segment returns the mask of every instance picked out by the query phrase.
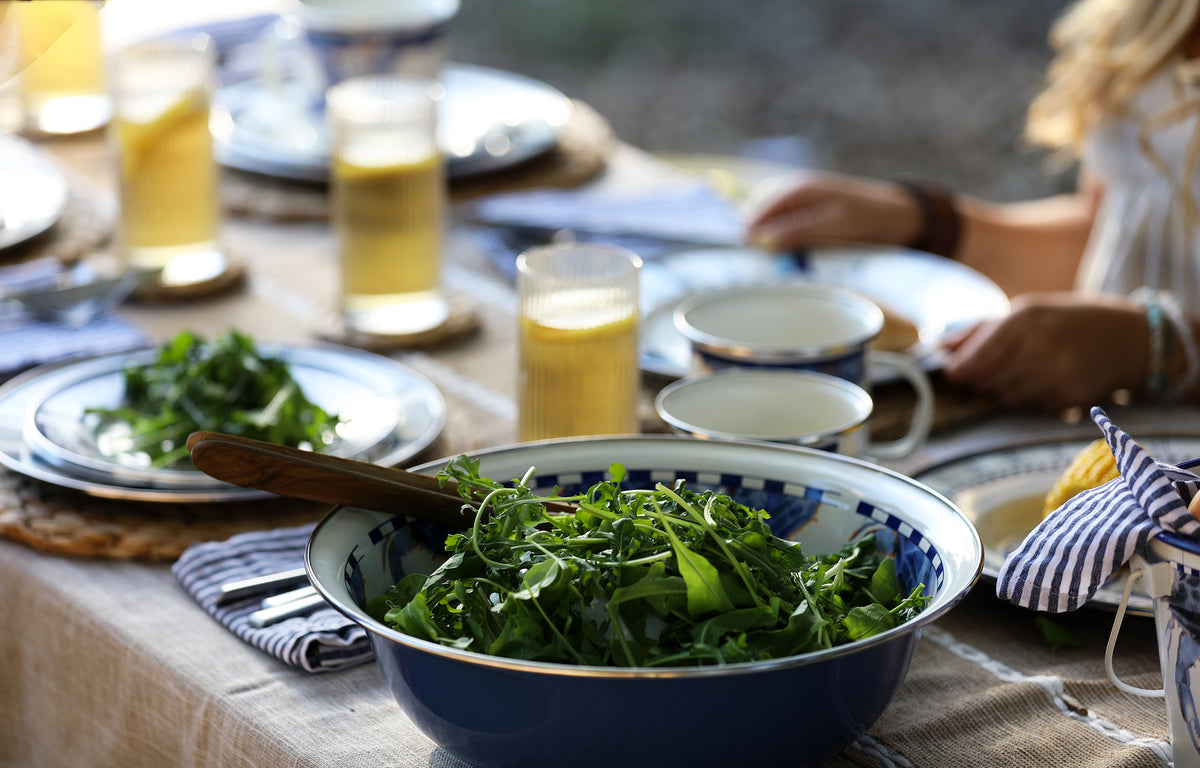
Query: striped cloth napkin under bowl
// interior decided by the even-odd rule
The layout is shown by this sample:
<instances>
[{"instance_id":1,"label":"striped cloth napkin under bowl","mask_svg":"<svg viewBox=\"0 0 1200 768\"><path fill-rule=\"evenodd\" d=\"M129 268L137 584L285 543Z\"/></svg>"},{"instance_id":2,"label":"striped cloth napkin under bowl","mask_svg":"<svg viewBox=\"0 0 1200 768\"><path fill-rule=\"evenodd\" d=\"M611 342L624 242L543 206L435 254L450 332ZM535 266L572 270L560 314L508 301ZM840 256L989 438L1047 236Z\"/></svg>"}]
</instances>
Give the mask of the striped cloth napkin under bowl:
<instances>
[{"instance_id":1,"label":"striped cloth napkin under bowl","mask_svg":"<svg viewBox=\"0 0 1200 768\"><path fill-rule=\"evenodd\" d=\"M261 595L222 605L218 601L222 584L303 567L304 547L313 528L312 524L297 527L242 533L223 541L197 543L186 549L171 569L176 579L206 612L244 641L292 666L310 672L336 671L374 660L364 629L328 605L320 607L310 613L260 628L251 627L249 618L260 606Z\"/></svg>"},{"instance_id":2,"label":"striped cloth napkin under bowl","mask_svg":"<svg viewBox=\"0 0 1200 768\"><path fill-rule=\"evenodd\" d=\"M1077 495L1046 517L1004 561L997 582L997 595L1018 605L1052 613L1075 610L1092 598L1104 583L1156 534L1166 531L1190 538L1200 538L1200 523L1189 515L1187 506L1200 488L1200 475L1151 458L1131 437L1115 425L1100 408L1092 408L1091 415L1109 445L1121 475L1100 486Z\"/></svg>"}]
</instances>

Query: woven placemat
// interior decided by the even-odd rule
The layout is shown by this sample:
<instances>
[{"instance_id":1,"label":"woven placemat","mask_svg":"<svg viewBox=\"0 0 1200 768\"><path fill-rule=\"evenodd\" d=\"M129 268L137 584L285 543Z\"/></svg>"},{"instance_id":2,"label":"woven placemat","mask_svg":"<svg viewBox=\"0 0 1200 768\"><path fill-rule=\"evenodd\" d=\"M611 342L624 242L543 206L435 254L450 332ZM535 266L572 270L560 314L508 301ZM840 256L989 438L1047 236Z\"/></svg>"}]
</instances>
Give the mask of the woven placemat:
<instances>
[{"instance_id":1,"label":"woven placemat","mask_svg":"<svg viewBox=\"0 0 1200 768\"><path fill-rule=\"evenodd\" d=\"M561 132L557 146L549 152L512 168L454 181L451 185L451 197L457 201L504 192L547 187L569 188L578 186L594 178L606 168L608 160L617 145L617 139L608 122L585 102L573 100L571 116Z\"/></svg>"},{"instance_id":2,"label":"woven placemat","mask_svg":"<svg viewBox=\"0 0 1200 768\"><path fill-rule=\"evenodd\" d=\"M582 102L573 101L571 115L561 132L557 145L547 153L515 166L490 173L451 181L450 198L457 201L499 192L542 187L574 187L592 179L604 169L616 142L610 126L594 109ZM329 218L329 193L325 184L290 181L226 168L222 170L221 194L224 207L229 213L283 221L323 220Z\"/></svg>"},{"instance_id":3,"label":"woven placemat","mask_svg":"<svg viewBox=\"0 0 1200 768\"><path fill-rule=\"evenodd\" d=\"M0 468L0 536L49 554L147 562L172 562L188 547L200 541L222 540L240 532L298 525L320 519L329 505L275 498L213 504L159 503L133 502L99 498L36 481Z\"/></svg>"},{"instance_id":4,"label":"woven placemat","mask_svg":"<svg viewBox=\"0 0 1200 768\"><path fill-rule=\"evenodd\" d=\"M316 335L325 340L374 352L384 352L407 349L426 349L446 346L464 341L474 335L482 326L472 298L465 295L455 294L447 297L448 317L440 325L425 331L403 334L380 334L360 332L348 329L336 313L330 313L320 325Z\"/></svg>"},{"instance_id":5,"label":"woven placemat","mask_svg":"<svg viewBox=\"0 0 1200 768\"><path fill-rule=\"evenodd\" d=\"M185 549L198 542L224 540L238 533L299 525L320 520L331 508L328 504L269 496L252 500L216 503L169 503L139 502L95 497L76 490L39 481L0 467L0 538L11 540L48 554L103 559L159 563L174 562ZM445 455L446 437L440 436L402 464L412 466Z\"/></svg>"},{"instance_id":6,"label":"woven placemat","mask_svg":"<svg viewBox=\"0 0 1200 768\"><path fill-rule=\"evenodd\" d=\"M158 305L212 298L241 289L246 282L247 270L244 260L227 253L223 269L216 274L194 282L179 284L169 284L156 279L144 280L133 293L132 300L148 304Z\"/></svg>"}]
</instances>

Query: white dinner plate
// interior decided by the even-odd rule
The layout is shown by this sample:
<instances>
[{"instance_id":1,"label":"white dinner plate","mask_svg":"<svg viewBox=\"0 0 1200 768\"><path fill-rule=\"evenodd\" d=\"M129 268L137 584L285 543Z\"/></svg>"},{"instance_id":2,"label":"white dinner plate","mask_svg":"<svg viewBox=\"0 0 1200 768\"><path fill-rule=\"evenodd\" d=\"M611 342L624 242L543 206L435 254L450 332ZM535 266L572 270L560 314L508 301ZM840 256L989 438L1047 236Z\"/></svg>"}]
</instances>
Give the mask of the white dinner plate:
<instances>
[{"instance_id":1,"label":"white dinner plate","mask_svg":"<svg viewBox=\"0 0 1200 768\"><path fill-rule=\"evenodd\" d=\"M439 142L445 156L447 174L452 178L468 177L509 167L545 153L557 145L562 130L572 114L572 104L566 96L549 85L521 75L473 65L450 64L439 77L447 92L438 110ZM298 98L274 95L259 79L247 79L222 86L214 96L213 134L215 155L219 163L234 169L299 181L324 181L328 178L329 137L323 114Z\"/></svg>"},{"instance_id":2,"label":"white dinner plate","mask_svg":"<svg viewBox=\"0 0 1200 768\"><path fill-rule=\"evenodd\" d=\"M976 526L984 546L983 574L992 579L997 578L1005 558L1041 522L1043 499L1076 455L1100 434L1094 432L1038 438L1029 442L954 459L916 473L913 478L943 494L958 506ZM1200 435L1138 435L1138 442L1157 460L1174 463L1200 457ZM1100 589L1088 605L1110 609L1119 605L1127 578L1127 570L1122 570ZM1153 602L1139 588L1135 588L1129 600L1129 612L1145 616L1153 615Z\"/></svg>"},{"instance_id":3,"label":"white dinner plate","mask_svg":"<svg viewBox=\"0 0 1200 768\"><path fill-rule=\"evenodd\" d=\"M38 367L0 386L0 462L12 470L40 480L101 497L160 502L215 502L267 496L265 492L221 483L194 469L147 470L133 458L107 454L96 440L93 423L83 412L88 407L112 407L122 396L122 366L152 360L153 349ZM332 448L336 454L381 465L393 465L415 455L440 435L445 423L445 401L435 386L419 373L384 356L332 345L274 347L290 363L294 375L311 400L335 414L347 416L349 424Z\"/></svg>"},{"instance_id":4,"label":"white dinner plate","mask_svg":"<svg viewBox=\"0 0 1200 768\"><path fill-rule=\"evenodd\" d=\"M962 264L921 252L897 248L846 246L814 249L796 257L741 247L683 249L646 262L642 276L643 308L640 361L643 371L674 378L687 375L691 354L689 342L674 328L672 316L676 303L689 294L728 286L794 280L842 287L864 295L892 313L916 325L920 339L908 352L929 370L940 366L940 344L947 335L986 319L1003 316L1009 311L1009 302L1003 291L988 278Z\"/></svg>"},{"instance_id":5,"label":"white dinner plate","mask_svg":"<svg viewBox=\"0 0 1200 768\"><path fill-rule=\"evenodd\" d=\"M0 185L0 249L4 249L27 241L43 233L59 220L66 208L69 190L65 177L49 159L31 143L18 137L0 134L0 167L2 174Z\"/></svg>"}]
</instances>

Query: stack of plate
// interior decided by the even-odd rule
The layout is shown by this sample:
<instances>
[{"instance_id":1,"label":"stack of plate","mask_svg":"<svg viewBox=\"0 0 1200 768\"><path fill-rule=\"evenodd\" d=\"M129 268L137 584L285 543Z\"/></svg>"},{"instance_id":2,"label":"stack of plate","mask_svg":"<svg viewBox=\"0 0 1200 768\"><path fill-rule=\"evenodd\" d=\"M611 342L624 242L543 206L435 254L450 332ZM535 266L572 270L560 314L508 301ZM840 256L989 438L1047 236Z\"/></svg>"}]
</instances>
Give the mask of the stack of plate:
<instances>
[{"instance_id":1,"label":"stack of plate","mask_svg":"<svg viewBox=\"0 0 1200 768\"><path fill-rule=\"evenodd\" d=\"M438 75L446 94L438 103L438 132L449 178L467 178L506 169L546 153L555 148L572 115L572 102L554 87L525 76L484 67L453 63ZM230 168L284 179L322 182L328 179L330 137L322 110L312 108L312 97L272 88L262 79L252 78L226 84L215 93L213 126L214 152L218 162Z\"/></svg>"},{"instance_id":2,"label":"stack of plate","mask_svg":"<svg viewBox=\"0 0 1200 768\"><path fill-rule=\"evenodd\" d=\"M214 479L189 466L152 468L147 455L130 447L124 424L104 423L88 410L120 407L124 393L124 371L131 366L150 365L157 350L147 349L36 368L0 387L0 463L27 476L101 497L146 501L195 502L231 501L268 495L260 491L233 486ZM341 419L334 442L325 449L327 453L383 465L397 464L424 449L440 434L445 422L445 403L439 391L418 372L387 358L350 348L323 346L264 346L264 352L284 360L308 399Z\"/></svg>"}]
</instances>

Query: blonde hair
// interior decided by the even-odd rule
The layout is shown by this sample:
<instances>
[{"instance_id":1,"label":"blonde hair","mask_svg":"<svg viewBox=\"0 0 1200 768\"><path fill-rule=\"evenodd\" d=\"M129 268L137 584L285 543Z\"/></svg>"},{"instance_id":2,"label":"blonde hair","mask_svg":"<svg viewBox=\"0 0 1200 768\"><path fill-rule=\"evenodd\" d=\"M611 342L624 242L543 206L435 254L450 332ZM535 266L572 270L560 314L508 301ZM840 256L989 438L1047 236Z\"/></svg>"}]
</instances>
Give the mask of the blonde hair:
<instances>
[{"instance_id":1,"label":"blonde hair","mask_svg":"<svg viewBox=\"0 0 1200 768\"><path fill-rule=\"evenodd\" d=\"M1064 13L1051 30L1050 41L1057 54L1049 67L1047 87L1031 102L1026 123L1026 135L1036 144L1078 153L1085 137L1102 117L1120 113L1145 82L1180 51L1200 11L1200 0L1079 0Z\"/></svg>"},{"instance_id":2,"label":"blonde hair","mask_svg":"<svg viewBox=\"0 0 1200 768\"><path fill-rule=\"evenodd\" d=\"M1057 53L1049 68L1047 87L1031 102L1026 121L1026 136L1032 143L1055 149L1077 159L1087 136L1104 117L1123 114L1136 93L1168 63L1178 59L1176 74L1178 84L1197 75L1200 68L1180 55L1200 13L1200 0L1078 0L1060 17L1051 30L1050 43ZM1200 130L1190 139L1180 177L1155 152L1150 141L1151 132L1200 112L1200 96L1179 100L1161 113L1146 117L1138 129L1139 148L1164 176L1177 185L1185 215L1194 223L1200 219L1191 184L1200 158Z\"/></svg>"}]
</instances>

